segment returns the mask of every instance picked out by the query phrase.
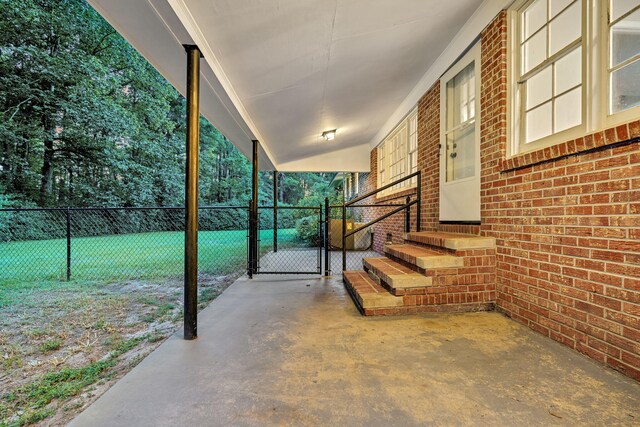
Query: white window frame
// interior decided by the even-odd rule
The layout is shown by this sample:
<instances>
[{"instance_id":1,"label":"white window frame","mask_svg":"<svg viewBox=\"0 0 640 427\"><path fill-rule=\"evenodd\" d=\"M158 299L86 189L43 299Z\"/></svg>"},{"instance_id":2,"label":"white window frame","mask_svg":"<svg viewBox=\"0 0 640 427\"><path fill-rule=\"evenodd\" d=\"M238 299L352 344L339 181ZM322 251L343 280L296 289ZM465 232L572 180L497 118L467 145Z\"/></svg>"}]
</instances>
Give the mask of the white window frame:
<instances>
[{"instance_id":1,"label":"white window frame","mask_svg":"<svg viewBox=\"0 0 640 427\"><path fill-rule=\"evenodd\" d=\"M521 70L520 27L521 12L535 0L519 0L514 3L508 12L508 46L507 65L509 81L507 88L507 106L510 123L509 130L509 143L507 147L507 156L510 157L559 144L584 135L602 130L637 119L640 115L640 105L610 115L609 52L610 40L608 16L609 16L610 0L582 0L582 124L575 127L561 131L527 144L523 143L522 135L525 129L523 121L522 94L523 89L518 82Z\"/></svg>"},{"instance_id":2,"label":"white window frame","mask_svg":"<svg viewBox=\"0 0 640 427\"><path fill-rule=\"evenodd\" d=\"M417 132L417 106L402 120L376 148L378 157L377 188L381 187L406 176L412 173L411 154L415 153L416 161L414 173L417 169L417 153L418 149ZM377 194L377 197L383 197L415 187L418 182L414 179L409 179ZM398 145L398 138L404 138L402 141ZM411 126L411 120L414 120L415 126ZM400 159L396 160L394 156L400 155ZM392 171L396 171L396 175L392 176ZM411 144L412 138L415 143ZM399 167L400 172L397 171Z\"/></svg>"},{"instance_id":3,"label":"white window frame","mask_svg":"<svg viewBox=\"0 0 640 427\"><path fill-rule=\"evenodd\" d=\"M609 18L611 14L609 7L611 3L607 1L606 7L602 7L600 20L597 23L600 27L601 40L603 40L601 54L600 71L602 72L601 85L603 101L601 114L604 118L603 127L607 128L634 120L637 120L640 115L640 106L633 107L613 114L610 113L611 107L611 87L609 61L611 41L610 37ZM636 62L633 60L638 60L636 54L630 62ZM640 9L632 9L634 12ZM626 13L621 18L628 15Z\"/></svg>"}]
</instances>

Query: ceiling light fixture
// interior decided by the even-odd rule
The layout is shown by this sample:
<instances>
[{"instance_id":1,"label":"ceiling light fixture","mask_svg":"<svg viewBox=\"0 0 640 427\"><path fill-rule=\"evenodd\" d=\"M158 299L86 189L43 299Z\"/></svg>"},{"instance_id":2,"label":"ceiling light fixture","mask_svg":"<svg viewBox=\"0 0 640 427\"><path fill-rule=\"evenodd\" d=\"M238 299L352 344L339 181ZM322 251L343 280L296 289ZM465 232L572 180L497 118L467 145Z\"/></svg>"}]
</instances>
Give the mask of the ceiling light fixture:
<instances>
[{"instance_id":1,"label":"ceiling light fixture","mask_svg":"<svg viewBox=\"0 0 640 427\"><path fill-rule=\"evenodd\" d=\"M323 131L322 136L325 140L330 141L334 139L336 134L336 129L332 129L334 130Z\"/></svg>"}]
</instances>

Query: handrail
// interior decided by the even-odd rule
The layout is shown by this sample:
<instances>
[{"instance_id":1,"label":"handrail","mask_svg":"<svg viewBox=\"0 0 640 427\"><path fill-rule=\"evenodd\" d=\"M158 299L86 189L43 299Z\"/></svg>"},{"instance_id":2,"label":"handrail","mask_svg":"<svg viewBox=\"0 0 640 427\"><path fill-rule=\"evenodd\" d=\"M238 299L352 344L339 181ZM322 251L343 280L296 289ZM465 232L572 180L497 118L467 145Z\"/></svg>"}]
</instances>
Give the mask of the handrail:
<instances>
[{"instance_id":1,"label":"handrail","mask_svg":"<svg viewBox=\"0 0 640 427\"><path fill-rule=\"evenodd\" d=\"M345 235L346 238L357 233L369 227L374 224L383 220L403 210L405 210L418 203L417 199L405 204L401 205L400 207L393 210L353 230Z\"/></svg>"},{"instance_id":2,"label":"handrail","mask_svg":"<svg viewBox=\"0 0 640 427\"><path fill-rule=\"evenodd\" d=\"M402 178L379 188L371 191L340 206L342 210L342 270L346 271L346 239L351 236L371 226L372 225L404 210L405 212L405 231L410 231L410 214L411 206L417 205L416 220L416 231L420 232L421 212L421 171L417 171ZM417 177L415 200L411 201L407 194L406 204L401 205L373 220L347 233L346 226L346 209L349 207L353 208L362 207L371 207L377 205L356 205L356 203L407 180ZM395 204L386 203L376 207L388 206L392 208Z\"/></svg>"},{"instance_id":3,"label":"handrail","mask_svg":"<svg viewBox=\"0 0 640 427\"><path fill-rule=\"evenodd\" d=\"M322 208L318 206L284 206L278 205L276 206L258 206L258 209L275 209L280 210L284 209L301 210L321 210Z\"/></svg>"},{"instance_id":4,"label":"handrail","mask_svg":"<svg viewBox=\"0 0 640 427\"><path fill-rule=\"evenodd\" d=\"M369 197L394 186L400 183L418 176L417 184L417 188L420 189L420 181L421 171L417 171L413 173L393 182L386 185L377 189L371 191L362 196L360 196L346 203L345 203L344 207L348 207L356 203L361 200L365 199ZM419 200L420 197L419 190L417 195Z\"/></svg>"}]
</instances>

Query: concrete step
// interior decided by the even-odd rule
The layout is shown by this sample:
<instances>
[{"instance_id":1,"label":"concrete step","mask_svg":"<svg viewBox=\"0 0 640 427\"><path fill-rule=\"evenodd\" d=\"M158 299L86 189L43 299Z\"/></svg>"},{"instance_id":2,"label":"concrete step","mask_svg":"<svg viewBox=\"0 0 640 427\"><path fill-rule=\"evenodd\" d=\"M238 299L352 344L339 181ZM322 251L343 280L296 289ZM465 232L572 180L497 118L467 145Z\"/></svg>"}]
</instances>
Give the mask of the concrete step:
<instances>
[{"instance_id":1,"label":"concrete step","mask_svg":"<svg viewBox=\"0 0 640 427\"><path fill-rule=\"evenodd\" d=\"M388 291L378 284L364 271L344 271L343 276L344 282L350 292L356 303L362 311L372 309L399 307L403 305L403 298L391 295Z\"/></svg>"},{"instance_id":2,"label":"concrete step","mask_svg":"<svg viewBox=\"0 0 640 427\"><path fill-rule=\"evenodd\" d=\"M385 253L389 255L426 270L429 269L456 268L464 266L464 258L445 254L419 246L408 244L389 244L385 246Z\"/></svg>"},{"instance_id":3,"label":"concrete step","mask_svg":"<svg viewBox=\"0 0 640 427\"><path fill-rule=\"evenodd\" d=\"M405 241L411 242L454 250L492 249L496 248L495 238L458 233L438 232L410 232L404 234Z\"/></svg>"},{"instance_id":4,"label":"concrete step","mask_svg":"<svg viewBox=\"0 0 640 427\"><path fill-rule=\"evenodd\" d=\"M363 258L363 264L366 271L376 279L383 283L379 283L387 286L393 291L400 289L421 288L430 286L432 283L432 279L416 272L405 266L386 257L375 257L373 258Z\"/></svg>"}]
</instances>

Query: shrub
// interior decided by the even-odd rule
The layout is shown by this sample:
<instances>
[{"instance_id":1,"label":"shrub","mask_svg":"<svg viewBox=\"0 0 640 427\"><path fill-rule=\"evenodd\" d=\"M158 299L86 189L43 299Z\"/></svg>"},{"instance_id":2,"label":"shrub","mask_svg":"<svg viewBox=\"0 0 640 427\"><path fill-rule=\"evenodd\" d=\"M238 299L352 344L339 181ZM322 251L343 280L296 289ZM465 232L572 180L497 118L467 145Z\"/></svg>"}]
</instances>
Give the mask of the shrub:
<instances>
[{"instance_id":1,"label":"shrub","mask_svg":"<svg viewBox=\"0 0 640 427\"><path fill-rule=\"evenodd\" d=\"M302 241L308 243L309 246L315 247L320 245L319 226L319 219L317 215L314 215L301 218L296 222L296 228L297 238Z\"/></svg>"}]
</instances>

